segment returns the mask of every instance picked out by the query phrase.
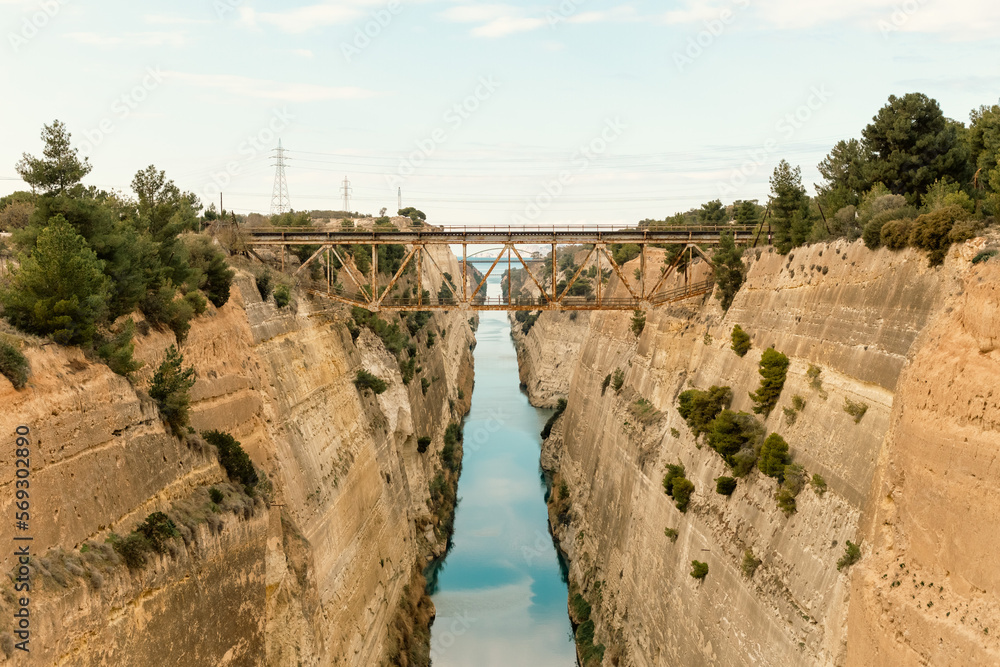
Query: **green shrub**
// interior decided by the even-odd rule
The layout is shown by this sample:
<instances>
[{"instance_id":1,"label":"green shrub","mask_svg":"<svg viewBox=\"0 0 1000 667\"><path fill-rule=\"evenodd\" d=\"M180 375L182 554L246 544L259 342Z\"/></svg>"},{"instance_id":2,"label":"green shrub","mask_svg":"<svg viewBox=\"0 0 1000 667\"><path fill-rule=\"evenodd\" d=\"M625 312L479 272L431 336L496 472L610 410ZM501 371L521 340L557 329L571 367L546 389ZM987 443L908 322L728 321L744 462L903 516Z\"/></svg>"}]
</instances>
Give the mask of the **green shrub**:
<instances>
[{"instance_id":1,"label":"green shrub","mask_svg":"<svg viewBox=\"0 0 1000 667\"><path fill-rule=\"evenodd\" d=\"M463 440L463 433L460 425L453 422L446 429L444 436L444 446L441 453L441 458L443 463L446 467L454 472L458 472L461 466L461 461L457 451L457 445Z\"/></svg>"},{"instance_id":2,"label":"green shrub","mask_svg":"<svg viewBox=\"0 0 1000 667\"><path fill-rule=\"evenodd\" d=\"M431 443L431 438L426 436L418 437L418 444L417 449L418 453L425 453L429 447Z\"/></svg>"},{"instance_id":3,"label":"green shrub","mask_svg":"<svg viewBox=\"0 0 1000 667\"><path fill-rule=\"evenodd\" d=\"M783 481L777 492L776 497L779 507L786 515L790 515L796 511L796 498L803 488L805 479L805 472L801 465L794 464L790 464L785 467L783 474Z\"/></svg>"},{"instance_id":4,"label":"green shrub","mask_svg":"<svg viewBox=\"0 0 1000 667\"><path fill-rule=\"evenodd\" d=\"M798 414L797 411L789 407L782 408L785 419L786 425L791 426L796 422Z\"/></svg>"},{"instance_id":5,"label":"green shrub","mask_svg":"<svg viewBox=\"0 0 1000 667\"><path fill-rule=\"evenodd\" d=\"M972 264L977 264L982 263L988 261L992 258L1000 254L1000 250L996 249L987 249L979 252L972 260Z\"/></svg>"},{"instance_id":6,"label":"green shrub","mask_svg":"<svg viewBox=\"0 0 1000 667\"><path fill-rule=\"evenodd\" d=\"M815 493L820 496L824 495L827 489L827 484L822 476L818 474L814 474L811 479L810 483Z\"/></svg>"},{"instance_id":7,"label":"green shrub","mask_svg":"<svg viewBox=\"0 0 1000 667\"><path fill-rule=\"evenodd\" d=\"M421 379L421 385L422 395L426 395L431 383L429 379L425 377Z\"/></svg>"},{"instance_id":8,"label":"green shrub","mask_svg":"<svg viewBox=\"0 0 1000 667\"><path fill-rule=\"evenodd\" d=\"M625 376L624 372L621 368L617 368L614 372L612 380L612 388L619 394L624 384Z\"/></svg>"},{"instance_id":9,"label":"green shrub","mask_svg":"<svg viewBox=\"0 0 1000 667\"><path fill-rule=\"evenodd\" d=\"M633 402L628 410L642 423L649 424L659 418L661 414L649 400L641 397Z\"/></svg>"},{"instance_id":10,"label":"green shrub","mask_svg":"<svg viewBox=\"0 0 1000 667\"><path fill-rule=\"evenodd\" d=\"M806 404L804 399L801 395L795 394L792 399L792 404L793 408L797 411L802 411Z\"/></svg>"},{"instance_id":11,"label":"green shrub","mask_svg":"<svg viewBox=\"0 0 1000 667\"><path fill-rule=\"evenodd\" d=\"M821 369L814 365L810 365L806 374L813 389L822 390Z\"/></svg>"},{"instance_id":12,"label":"green shrub","mask_svg":"<svg viewBox=\"0 0 1000 667\"><path fill-rule=\"evenodd\" d=\"M224 496L223 492L216 487L213 486L208 489L211 502L216 504L220 504L224 500Z\"/></svg>"},{"instance_id":13,"label":"green shrub","mask_svg":"<svg viewBox=\"0 0 1000 667\"><path fill-rule=\"evenodd\" d=\"M741 567L742 572L748 579L753 577L757 569L762 562L761 560L755 557L751 549L745 549Z\"/></svg>"},{"instance_id":14,"label":"green shrub","mask_svg":"<svg viewBox=\"0 0 1000 667\"><path fill-rule=\"evenodd\" d=\"M785 470L790 460L789 453L789 447L786 441L778 433L772 433L764 442L758 463L758 467L764 474L782 480Z\"/></svg>"},{"instance_id":15,"label":"green shrub","mask_svg":"<svg viewBox=\"0 0 1000 667\"><path fill-rule=\"evenodd\" d=\"M9 288L0 289L0 301L4 308L4 316L16 327L24 331L50 337L58 343L65 345L91 343L96 330L96 323L104 318L108 310L111 282L103 272L105 265L71 224L61 215L57 215L38 233L36 245L30 254L21 256L19 266L12 274Z\"/></svg>"},{"instance_id":16,"label":"green shrub","mask_svg":"<svg viewBox=\"0 0 1000 667\"><path fill-rule=\"evenodd\" d=\"M398 324L390 324L364 308L354 306L351 311L352 318L357 326L367 328L379 337L386 349L398 359L409 343L407 336L401 332Z\"/></svg>"},{"instance_id":17,"label":"green shrub","mask_svg":"<svg viewBox=\"0 0 1000 667\"><path fill-rule=\"evenodd\" d=\"M364 369L358 369L354 383L356 387L359 391L370 390L376 395L384 393L388 388L388 383L377 376Z\"/></svg>"},{"instance_id":18,"label":"green shrub","mask_svg":"<svg viewBox=\"0 0 1000 667\"><path fill-rule=\"evenodd\" d=\"M195 310L193 304L182 298L171 301L167 307L166 311L167 317L167 323L176 336L178 343L183 343L190 329L190 320L195 316Z\"/></svg>"},{"instance_id":19,"label":"green shrub","mask_svg":"<svg viewBox=\"0 0 1000 667\"><path fill-rule=\"evenodd\" d=\"M21 389L26 385L30 370L27 358L13 345L3 340L0 340L0 374L3 374L13 385L15 389Z\"/></svg>"},{"instance_id":20,"label":"green shrub","mask_svg":"<svg viewBox=\"0 0 1000 667\"><path fill-rule=\"evenodd\" d=\"M901 219L887 222L882 227L880 233L881 245L893 251L898 251L904 249L909 245L911 236L914 226L914 220L908 219Z\"/></svg>"},{"instance_id":21,"label":"green shrub","mask_svg":"<svg viewBox=\"0 0 1000 667\"><path fill-rule=\"evenodd\" d=\"M133 320L129 318L124 323L119 332L108 339L99 335L98 340L97 354L108 366L112 371L124 377L128 377L143 367L143 363L133 359L134 345L132 341L136 327Z\"/></svg>"},{"instance_id":22,"label":"green shrub","mask_svg":"<svg viewBox=\"0 0 1000 667\"><path fill-rule=\"evenodd\" d=\"M721 495L727 496L731 496L735 490L737 485L737 481L735 478L726 476L721 476L716 479L716 492Z\"/></svg>"},{"instance_id":23,"label":"green shrub","mask_svg":"<svg viewBox=\"0 0 1000 667\"><path fill-rule=\"evenodd\" d=\"M202 436L210 444L216 447L219 460L231 481L241 484L250 493L257 485L260 479L249 456L238 441L230 434L215 430L202 432Z\"/></svg>"},{"instance_id":24,"label":"green shrub","mask_svg":"<svg viewBox=\"0 0 1000 667\"><path fill-rule=\"evenodd\" d=\"M167 515L162 512L154 512L147 517L146 520L135 529L136 532L144 536L152 549L158 553L166 553L166 540L180 536L175 524Z\"/></svg>"},{"instance_id":25,"label":"green shrub","mask_svg":"<svg viewBox=\"0 0 1000 667\"><path fill-rule=\"evenodd\" d=\"M665 467L667 468L663 481L664 490L667 495L673 497L673 482L675 479L684 477L685 473L685 469L682 463L676 464L669 464Z\"/></svg>"},{"instance_id":26,"label":"green shrub","mask_svg":"<svg viewBox=\"0 0 1000 667\"><path fill-rule=\"evenodd\" d=\"M188 254L188 261L190 272L186 283L193 289L200 289L215 307L220 308L226 304L230 296L231 285L236 273L229 267L223 254L205 235L190 235L183 237Z\"/></svg>"},{"instance_id":27,"label":"green shrub","mask_svg":"<svg viewBox=\"0 0 1000 667\"><path fill-rule=\"evenodd\" d=\"M856 424L859 423L867 411L869 406L862 402L855 402L850 399L845 397L844 411L853 417Z\"/></svg>"},{"instance_id":28,"label":"green shrub","mask_svg":"<svg viewBox=\"0 0 1000 667\"><path fill-rule=\"evenodd\" d=\"M738 414L728 409L720 412L716 418L711 422L707 439L708 445L719 454L730 466L734 465L736 454L749 443L749 435L745 431Z\"/></svg>"},{"instance_id":29,"label":"green shrub","mask_svg":"<svg viewBox=\"0 0 1000 667\"><path fill-rule=\"evenodd\" d=\"M712 422L730 402L732 398L732 393L729 387L712 386L707 392L695 389L684 391L679 395L678 411L696 437L709 432Z\"/></svg>"},{"instance_id":30,"label":"green shrub","mask_svg":"<svg viewBox=\"0 0 1000 667\"><path fill-rule=\"evenodd\" d=\"M150 546L144 536L138 533L134 532L124 538L120 538L116 535L112 534L109 538L113 548L117 552L128 567L133 570L140 569L145 566L146 562L145 554L150 550Z\"/></svg>"},{"instance_id":31,"label":"green shrub","mask_svg":"<svg viewBox=\"0 0 1000 667\"><path fill-rule=\"evenodd\" d=\"M557 405L553 413L547 421L541 433L541 438L544 440L548 438L555 423L565 410L567 406L567 401L564 397L557 400Z\"/></svg>"},{"instance_id":32,"label":"green shrub","mask_svg":"<svg viewBox=\"0 0 1000 667\"><path fill-rule=\"evenodd\" d=\"M183 298L192 309L195 316L203 314L207 308L207 299L202 295L200 291L194 290L185 294Z\"/></svg>"},{"instance_id":33,"label":"green shrub","mask_svg":"<svg viewBox=\"0 0 1000 667\"><path fill-rule=\"evenodd\" d=\"M732 331L731 338L732 341L731 348L738 356L743 357L748 353L751 348L751 338L739 325L735 325Z\"/></svg>"},{"instance_id":34,"label":"green shrub","mask_svg":"<svg viewBox=\"0 0 1000 667\"><path fill-rule=\"evenodd\" d=\"M837 561L837 569L841 570L846 567L848 568L859 560L861 556L860 548L859 545L848 540L846 543L845 554Z\"/></svg>"},{"instance_id":35,"label":"green shrub","mask_svg":"<svg viewBox=\"0 0 1000 667\"><path fill-rule=\"evenodd\" d=\"M678 535L678 530L671 528L665 528L665 536L671 540L672 542L676 542Z\"/></svg>"},{"instance_id":36,"label":"green shrub","mask_svg":"<svg viewBox=\"0 0 1000 667\"><path fill-rule=\"evenodd\" d=\"M956 221L968 218L968 212L958 205L952 205L919 216L913 222L910 240L910 245L928 251L930 266L936 266L942 264L951 244L950 234Z\"/></svg>"},{"instance_id":37,"label":"green shrub","mask_svg":"<svg viewBox=\"0 0 1000 667\"><path fill-rule=\"evenodd\" d=\"M784 385L789 364L788 357L770 347L764 353L759 364L759 373L761 377L761 382L757 392L749 394L755 404L754 412L765 416L769 415L777 403Z\"/></svg>"},{"instance_id":38,"label":"green shrub","mask_svg":"<svg viewBox=\"0 0 1000 667\"><path fill-rule=\"evenodd\" d=\"M574 619L580 623L590 620L592 610L591 606L581 594L577 593L572 598L570 604Z\"/></svg>"},{"instance_id":39,"label":"green shrub","mask_svg":"<svg viewBox=\"0 0 1000 667\"><path fill-rule=\"evenodd\" d=\"M635 310L632 317L631 324L631 332L637 337L641 336L646 323L646 316L644 312L640 310Z\"/></svg>"},{"instance_id":40,"label":"green shrub","mask_svg":"<svg viewBox=\"0 0 1000 667\"><path fill-rule=\"evenodd\" d=\"M279 308L285 308L290 303L291 295L289 288L283 284L276 287L274 291L275 304Z\"/></svg>"},{"instance_id":41,"label":"green shrub","mask_svg":"<svg viewBox=\"0 0 1000 667\"><path fill-rule=\"evenodd\" d=\"M255 281L256 286L260 294L262 300L267 301L272 292L273 282L273 278L269 270L265 269L263 272L256 276Z\"/></svg>"},{"instance_id":42,"label":"green shrub","mask_svg":"<svg viewBox=\"0 0 1000 667\"><path fill-rule=\"evenodd\" d=\"M709 569L707 563L701 562L696 560L692 560L692 570L690 574L694 579L703 580L707 576Z\"/></svg>"},{"instance_id":43,"label":"green shrub","mask_svg":"<svg viewBox=\"0 0 1000 667\"><path fill-rule=\"evenodd\" d=\"M148 394L156 403L162 417L168 424L175 435L181 436L189 423L190 396L189 391L195 383L195 372L193 368L183 368L183 357L172 344L168 349L165 358L154 375Z\"/></svg>"},{"instance_id":44,"label":"green shrub","mask_svg":"<svg viewBox=\"0 0 1000 667\"><path fill-rule=\"evenodd\" d=\"M684 514L687 510L691 497L695 490L694 484L686 478L681 477L673 479L672 486L672 497L674 498L676 508Z\"/></svg>"}]
</instances>

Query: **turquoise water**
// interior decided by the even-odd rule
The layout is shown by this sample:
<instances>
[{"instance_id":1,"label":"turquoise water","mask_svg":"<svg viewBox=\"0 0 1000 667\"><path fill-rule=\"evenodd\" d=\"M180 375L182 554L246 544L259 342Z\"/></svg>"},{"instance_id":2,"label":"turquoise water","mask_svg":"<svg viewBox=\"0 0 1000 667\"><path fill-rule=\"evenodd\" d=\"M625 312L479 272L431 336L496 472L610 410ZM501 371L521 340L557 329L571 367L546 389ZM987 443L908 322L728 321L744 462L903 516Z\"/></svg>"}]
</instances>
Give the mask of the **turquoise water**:
<instances>
[{"instance_id":1,"label":"turquoise water","mask_svg":"<svg viewBox=\"0 0 1000 667\"><path fill-rule=\"evenodd\" d=\"M431 641L433 667L504 666L573 667L577 663L566 609L567 593L565 573L548 533L544 482L539 468L540 432L551 411L534 409L520 390L515 351L505 313L482 313L477 337L475 386L470 413L465 424L463 471L459 483L453 547L440 568L432 598L437 610ZM499 291L499 285L489 285L490 296Z\"/></svg>"}]
</instances>

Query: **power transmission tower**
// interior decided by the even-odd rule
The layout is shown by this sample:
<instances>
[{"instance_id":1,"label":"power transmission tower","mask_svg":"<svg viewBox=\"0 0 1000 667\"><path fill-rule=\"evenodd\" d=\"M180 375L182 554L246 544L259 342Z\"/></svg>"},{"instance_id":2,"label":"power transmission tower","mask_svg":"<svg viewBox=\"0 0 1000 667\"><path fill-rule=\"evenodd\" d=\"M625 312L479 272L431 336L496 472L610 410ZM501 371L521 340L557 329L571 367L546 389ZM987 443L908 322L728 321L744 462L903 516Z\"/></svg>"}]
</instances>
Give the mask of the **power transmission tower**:
<instances>
[{"instance_id":1,"label":"power transmission tower","mask_svg":"<svg viewBox=\"0 0 1000 667\"><path fill-rule=\"evenodd\" d=\"M402 209L401 188L402 187L398 187L398 204L397 211L401 210Z\"/></svg>"},{"instance_id":2,"label":"power transmission tower","mask_svg":"<svg viewBox=\"0 0 1000 667\"><path fill-rule=\"evenodd\" d=\"M280 138L278 148L274 150L276 161L274 165L276 169L270 211L270 215L282 214L290 210L290 203L285 173L285 151L282 147Z\"/></svg>"},{"instance_id":3,"label":"power transmission tower","mask_svg":"<svg viewBox=\"0 0 1000 667\"><path fill-rule=\"evenodd\" d=\"M351 189L350 182L346 176L342 184L343 206L343 211L350 212L350 197Z\"/></svg>"}]
</instances>

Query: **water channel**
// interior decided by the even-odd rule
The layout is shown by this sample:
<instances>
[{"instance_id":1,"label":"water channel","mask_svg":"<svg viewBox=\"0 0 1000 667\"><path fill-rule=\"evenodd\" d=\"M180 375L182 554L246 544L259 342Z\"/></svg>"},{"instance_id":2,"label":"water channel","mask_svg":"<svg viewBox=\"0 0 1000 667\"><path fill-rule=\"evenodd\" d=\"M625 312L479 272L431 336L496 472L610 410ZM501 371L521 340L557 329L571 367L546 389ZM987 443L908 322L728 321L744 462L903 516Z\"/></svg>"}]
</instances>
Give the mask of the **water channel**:
<instances>
[{"instance_id":1,"label":"water channel","mask_svg":"<svg viewBox=\"0 0 1000 667\"><path fill-rule=\"evenodd\" d=\"M575 667L575 650L566 609L567 591L565 572L548 533L544 482L539 468L540 432L551 411L533 408L520 388L516 357L505 312L483 312L477 335L476 380L470 413L465 424L463 471L459 483L453 547L438 571L432 597L438 613L431 633L432 660L435 667L503 666L540 667ZM499 279L490 278L489 296L499 296Z\"/></svg>"}]
</instances>

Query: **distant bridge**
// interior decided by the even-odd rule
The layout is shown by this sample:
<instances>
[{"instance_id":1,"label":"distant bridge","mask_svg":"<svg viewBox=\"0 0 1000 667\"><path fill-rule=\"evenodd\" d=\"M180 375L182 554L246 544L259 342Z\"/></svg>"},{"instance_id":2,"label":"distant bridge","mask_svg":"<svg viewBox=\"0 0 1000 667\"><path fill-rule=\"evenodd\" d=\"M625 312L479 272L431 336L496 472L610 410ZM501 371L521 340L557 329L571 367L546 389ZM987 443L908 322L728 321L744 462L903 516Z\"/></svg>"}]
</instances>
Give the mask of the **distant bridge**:
<instances>
[{"instance_id":1,"label":"distant bridge","mask_svg":"<svg viewBox=\"0 0 1000 667\"><path fill-rule=\"evenodd\" d=\"M374 311L481 310L641 310L702 295L712 290L714 279L691 283L687 268L696 253L712 264L699 245L717 245L725 234L733 237L738 244L752 241L760 228L752 226L723 225L719 226L677 227L565 226L553 227L414 227L404 230L391 227L322 229L265 227L246 228L248 251L263 262L256 248L280 248L282 270L285 266L285 249L289 246L318 246L317 250L293 272L295 276L325 255L327 289L309 292ZM535 298L486 298L482 291L493 271L506 259L509 295L512 268L523 269L541 294ZM655 281L646 281L646 247L656 244L683 245L683 250ZM445 277L445 273L427 250L428 246L449 247L462 246L460 286ZM379 280L377 246L393 244L407 246L406 255L400 267L386 284ZM480 263L468 254L468 245L496 245L501 251L474 288L470 289L469 264ZM640 270L636 280L629 282L607 246L614 244L633 244L639 247ZM572 251L589 250L586 257L571 277L559 283L559 246L576 246ZM547 245L551 247L551 280L531 270L545 260L522 257L518 245ZM423 262L426 258L441 276L447 293L424 298L421 282ZM368 246L371 250L371 270L364 275L340 253L347 246ZM416 297L401 297L390 294L412 262L416 262ZM629 296L613 297L604 293L605 264L618 277ZM356 289L336 288L331 284L334 259L342 266ZM685 285L664 290L665 281L684 265ZM596 275L595 290L588 282ZM582 291L573 287L587 282Z\"/></svg>"}]
</instances>

